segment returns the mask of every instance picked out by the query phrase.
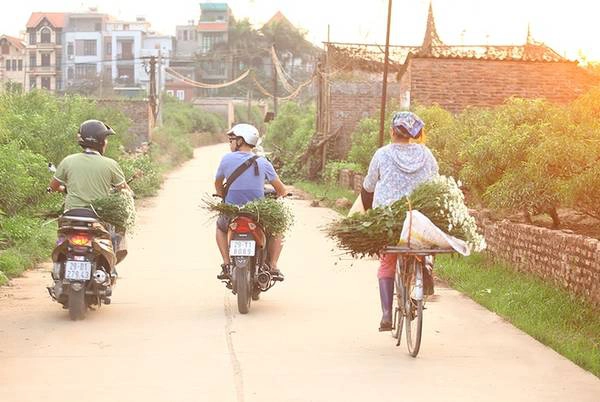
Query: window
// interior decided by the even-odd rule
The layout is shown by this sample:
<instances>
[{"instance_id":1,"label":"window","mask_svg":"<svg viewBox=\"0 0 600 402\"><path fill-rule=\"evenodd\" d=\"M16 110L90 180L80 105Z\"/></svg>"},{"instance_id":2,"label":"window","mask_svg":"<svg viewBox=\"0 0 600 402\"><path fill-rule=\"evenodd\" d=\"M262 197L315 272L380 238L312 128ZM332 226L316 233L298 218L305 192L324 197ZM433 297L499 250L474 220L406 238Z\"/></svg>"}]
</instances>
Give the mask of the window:
<instances>
[{"instance_id":1,"label":"window","mask_svg":"<svg viewBox=\"0 0 600 402\"><path fill-rule=\"evenodd\" d=\"M18 61L18 71L22 71L23 69L23 61L24 60L20 59Z\"/></svg>"},{"instance_id":2,"label":"window","mask_svg":"<svg viewBox=\"0 0 600 402\"><path fill-rule=\"evenodd\" d=\"M209 32L205 32L202 36L201 50L205 53L211 50L215 44L224 41L224 37L221 33Z\"/></svg>"},{"instance_id":3,"label":"window","mask_svg":"<svg viewBox=\"0 0 600 402\"><path fill-rule=\"evenodd\" d=\"M73 42L69 42L67 45L67 54L70 56L72 56L74 52L74 49Z\"/></svg>"},{"instance_id":4,"label":"window","mask_svg":"<svg viewBox=\"0 0 600 402\"><path fill-rule=\"evenodd\" d=\"M31 45L35 45L36 43L36 32L30 32L29 35L29 42Z\"/></svg>"},{"instance_id":5,"label":"window","mask_svg":"<svg viewBox=\"0 0 600 402\"><path fill-rule=\"evenodd\" d=\"M97 56L97 40L75 40L75 56Z\"/></svg>"},{"instance_id":6,"label":"window","mask_svg":"<svg viewBox=\"0 0 600 402\"><path fill-rule=\"evenodd\" d=\"M62 70L62 52L60 51L56 51L55 56L55 62L57 72Z\"/></svg>"},{"instance_id":7,"label":"window","mask_svg":"<svg viewBox=\"0 0 600 402\"><path fill-rule=\"evenodd\" d=\"M49 53L42 53L41 56L41 66L44 67L48 67L50 66L51 54Z\"/></svg>"},{"instance_id":8,"label":"window","mask_svg":"<svg viewBox=\"0 0 600 402\"><path fill-rule=\"evenodd\" d=\"M128 29L129 31L129 24L123 24L123 30L127 31Z\"/></svg>"},{"instance_id":9,"label":"window","mask_svg":"<svg viewBox=\"0 0 600 402\"><path fill-rule=\"evenodd\" d=\"M56 90L62 90L63 88L62 78L61 76L57 76L56 78L56 82L55 87L56 85Z\"/></svg>"},{"instance_id":10,"label":"window","mask_svg":"<svg viewBox=\"0 0 600 402\"><path fill-rule=\"evenodd\" d=\"M50 77L41 77L41 87L47 90L50 90L51 88L51 81Z\"/></svg>"},{"instance_id":11,"label":"window","mask_svg":"<svg viewBox=\"0 0 600 402\"><path fill-rule=\"evenodd\" d=\"M177 100L178 99L182 101L185 100L185 91L183 90L177 90L176 93Z\"/></svg>"},{"instance_id":12,"label":"window","mask_svg":"<svg viewBox=\"0 0 600 402\"><path fill-rule=\"evenodd\" d=\"M100 23L95 23L95 31L97 32L101 32L102 30L102 24Z\"/></svg>"},{"instance_id":13,"label":"window","mask_svg":"<svg viewBox=\"0 0 600 402\"><path fill-rule=\"evenodd\" d=\"M14 59L12 61L12 69L13 71L17 71L17 61L18 60Z\"/></svg>"},{"instance_id":14,"label":"window","mask_svg":"<svg viewBox=\"0 0 600 402\"><path fill-rule=\"evenodd\" d=\"M35 89L37 86L37 77L35 76L30 76L30 89Z\"/></svg>"},{"instance_id":15,"label":"window","mask_svg":"<svg viewBox=\"0 0 600 402\"><path fill-rule=\"evenodd\" d=\"M189 31L185 30L183 32L183 39L184 41L188 41L188 32Z\"/></svg>"},{"instance_id":16,"label":"window","mask_svg":"<svg viewBox=\"0 0 600 402\"><path fill-rule=\"evenodd\" d=\"M45 27L41 29L40 34L40 42L43 43L51 43L51 30L47 27Z\"/></svg>"},{"instance_id":17,"label":"window","mask_svg":"<svg viewBox=\"0 0 600 402\"><path fill-rule=\"evenodd\" d=\"M36 67L37 63L37 59L36 54L37 53L34 52L30 53L30 67Z\"/></svg>"},{"instance_id":18,"label":"window","mask_svg":"<svg viewBox=\"0 0 600 402\"><path fill-rule=\"evenodd\" d=\"M84 40L84 46L83 50L84 56L95 56L97 55L97 51L96 40Z\"/></svg>"},{"instance_id":19,"label":"window","mask_svg":"<svg viewBox=\"0 0 600 402\"><path fill-rule=\"evenodd\" d=\"M10 60L6 60L6 70L9 71L10 71L11 67L11 62Z\"/></svg>"},{"instance_id":20,"label":"window","mask_svg":"<svg viewBox=\"0 0 600 402\"><path fill-rule=\"evenodd\" d=\"M67 78L68 80L72 80L74 76L74 71L73 67L68 67L67 72Z\"/></svg>"},{"instance_id":21,"label":"window","mask_svg":"<svg viewBox=\"0 0 600 402\"><path fill-rule=\"evenodd\" d=\"M167 95L172 96L174 96L174 91L172 90L168 90L166 91Z\"/></svg>"},{"instance_id":22,"label":"window","mask_svg":"<svg viewBox=\"0 0 600 402\"><path fill-rule=\"evenodd\" d=\"M92 79L96 77L96 66L92 64L76 64L75 67L75 78L78 79Z\"/></svg>"},{"instance_id":23,"label":"window","mask_svg":"<svg viewBox=\"0 0 600 402\"><path fill-rule=\"evenodd\" d=\"M3 40L1 46L1 53L4 54L9 54L10 48L9 50L9 45L6 40Z\"/></svg>"}]
</instances>

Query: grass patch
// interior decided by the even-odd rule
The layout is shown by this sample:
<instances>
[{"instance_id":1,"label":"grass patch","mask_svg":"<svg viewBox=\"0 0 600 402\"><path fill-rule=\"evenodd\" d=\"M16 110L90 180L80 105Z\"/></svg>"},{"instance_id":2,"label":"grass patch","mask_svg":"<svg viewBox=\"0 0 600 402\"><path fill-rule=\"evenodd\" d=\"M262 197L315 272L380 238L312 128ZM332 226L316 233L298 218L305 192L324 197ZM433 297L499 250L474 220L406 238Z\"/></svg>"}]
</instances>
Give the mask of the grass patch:
<instances>
[{"instance_id":1,"label":"grass patch","mask_svg":"<svg viewBox=\"0 0 600 402\"><path fill-rule=\"evenodd\" d=\"M324 203L327 207L331 208L344 215L348 213L349 208L340 208L335 206L335 201L340 198L346 198L352 202L356 199L356 194L352 191L334 184L313 182L309 181L301 181L293 183L295 187L310 194L316 199Z\"/></svg>"},{"instance_id":2,"label":"grass patch","mask_svg":"<svg viewBox=\"0 0 600 402\"><path fill-rule=\"evenodd\" d=\"M534 276L518 272L502 263L495 263L482 254L465 258L439 257L436 261L436 274L457 290L464 293L483 306L496 313L517 327L593 374L600 377L600 311L580 298L572 295L563 290L548 284Z\"/></svg>"}]
</instances>

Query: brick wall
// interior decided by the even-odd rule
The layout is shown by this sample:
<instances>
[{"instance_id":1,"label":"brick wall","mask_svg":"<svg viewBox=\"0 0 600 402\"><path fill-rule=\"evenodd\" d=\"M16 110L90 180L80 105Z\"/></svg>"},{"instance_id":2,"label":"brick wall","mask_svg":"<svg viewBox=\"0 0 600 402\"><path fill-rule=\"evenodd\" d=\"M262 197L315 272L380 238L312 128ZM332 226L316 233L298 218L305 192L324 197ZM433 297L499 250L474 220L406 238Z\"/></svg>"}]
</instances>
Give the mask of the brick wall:
<instances>
[{"instance_id":1,"label":"brick wall","mask_svg":"<svg viewBox=\"0 0 600 402\"><path fill-rule=\"evenodd\" d=\"M381 103L381 92L382 86L380 82L355 82L333 81L330 87L330 106L329 110L330 128L329 132L332 133L340 127L344 127L337 139L333 153L334 159L341 159L345 157L350 149L352 134L358 123L362 118L371 116L379 110ZM400 94L400 86L396 83L389 83L387 91L388 98L398 98Z\"/></svg>"},{"instance_id":2,"label":"brick wall","mask_svg":"<svg viewBox=\"0 0 600 402\"><path fill-rule=\"evenodd\" d=\"M526 98L543 98L556 103L568 103L598 83L583 69L571 62L537 62L451 59L413 58L410 62L409 70L411 86L411 104L430 105L436 103L453 112L459 112L470 106L494 106L502 103L511 96Z\"/></svg>"},{"instance_id":3,"label":"brick wall","mask_svg":"<svg viewBox=\"0 0 600 402\"><path fill-rule=\"evenodd\" d=\"M566 289L572 293L585 298L597 306L600 306L600 241L575 234L506 221L494 222L484 220L479 222L488 245L488 252L492 255L510 263L520 271L532 273L545 280Z\"/></svg>"},{"instance_id":4,"label":"brick wall","mask_svg":"<svg viewBox=\"0 0 600 402\"><path fill-rule=\"evenodd\" d=\"M101 99L96 101L99 107L106 107L118 110L125 114L130 120L130 125L129 132L133 134L137 139L137 146L144 142L151 142L151 131L153 118L148 100L141 100Z\"/></svg>"},{"instance_id":5,"label":"brick wall","mask_svg":"<svg viewBox=\"0 0 600 402\"><path fill-rule=\"evenodd\" d=\"M574 234L567 231L560 231L506 221L494 222L476 214L476 219L488 245L487 252L492 256L508 262L519 271L531 273L554 285L565 289L571 293L583 297L595 305L600 307L600 240ZM349 170L345 169L340 171L338 182L343 187L359 191L363 177Z\"/></svg>"}]
</instances>

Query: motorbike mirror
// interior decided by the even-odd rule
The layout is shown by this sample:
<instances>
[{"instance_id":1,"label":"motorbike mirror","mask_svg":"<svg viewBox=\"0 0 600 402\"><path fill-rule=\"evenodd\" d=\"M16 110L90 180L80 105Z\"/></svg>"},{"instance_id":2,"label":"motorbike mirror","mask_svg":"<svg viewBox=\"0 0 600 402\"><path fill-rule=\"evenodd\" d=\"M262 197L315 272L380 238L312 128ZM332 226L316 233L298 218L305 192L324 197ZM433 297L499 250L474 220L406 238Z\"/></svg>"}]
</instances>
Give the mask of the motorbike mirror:
<instances>
[{"instance_id":1,"label":"motorbike mirror","mask_svg":"<svg viewBox=\"0 0 600 402\"><path fill-rule=\"evenodd\" d=\"M56 168L54 164L50 162L49 164L48 162L48 170L53 173L57 172L56 171Z\"/></svg>"}]
</instances>

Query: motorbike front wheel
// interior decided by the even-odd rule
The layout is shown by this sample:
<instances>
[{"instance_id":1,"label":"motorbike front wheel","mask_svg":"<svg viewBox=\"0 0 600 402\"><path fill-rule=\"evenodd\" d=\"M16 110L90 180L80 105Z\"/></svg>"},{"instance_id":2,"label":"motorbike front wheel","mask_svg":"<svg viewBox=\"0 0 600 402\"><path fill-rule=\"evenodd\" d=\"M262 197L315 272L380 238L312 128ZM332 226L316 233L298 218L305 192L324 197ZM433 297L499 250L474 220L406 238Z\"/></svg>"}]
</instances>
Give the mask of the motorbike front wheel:
<instances>
[{"instance_id":1,"label":"motorbike front wheel","mask_svg":"<svg viewBox=\"0 0 600 402\"><path fill-rule=\"evenodd\" d=\"M85 301L85 288L80 289L82 290L76 291L72 289L69 290L68 305L69 316L71 320L83 320L85 317L87 311L87 307Z\"/></svg>"},{"instance_id":2,"label":"motorbike front wheel","mask_svg":"<svg viewBox=\"0 0 600 402\"><path fill-rule=\"evenodd\" d=\"M238 311L242 314L246 314L249 312L252 298L252 279L250 267L252 266L252 258L238 258L234 265L236 286L235 286L237 297Z\"/></svg>"}]
</instances>

